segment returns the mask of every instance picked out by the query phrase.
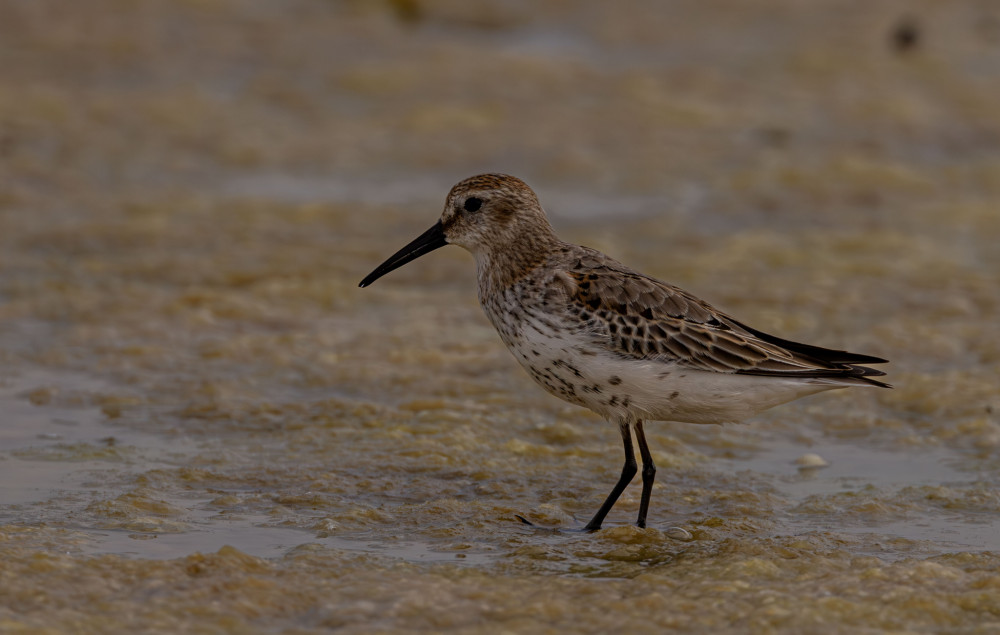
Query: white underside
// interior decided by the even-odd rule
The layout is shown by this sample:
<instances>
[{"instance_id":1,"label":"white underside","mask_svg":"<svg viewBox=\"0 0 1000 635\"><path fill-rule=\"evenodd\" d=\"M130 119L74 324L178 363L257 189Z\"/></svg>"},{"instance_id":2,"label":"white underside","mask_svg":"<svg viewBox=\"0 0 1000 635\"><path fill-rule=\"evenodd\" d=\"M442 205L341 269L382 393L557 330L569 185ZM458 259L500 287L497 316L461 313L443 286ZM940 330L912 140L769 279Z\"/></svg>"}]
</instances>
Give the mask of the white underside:
<instances>
[{"instance_id":1,"label":"white underside","mask_svg":"<svg viewBox=\"0 0 1000 635\"><path fill-rule=\"evenodd\" d=\"M721 423L738 421L780 404L823 391L856 385L834 379L761 376L693 370L670 360L638 360L612 354L569 335L554 338L530 323L521 333L523 341L508 347L525 369L544 367L575 387L573 397L562 395L539 381L543 388L559 397L590 409L612 420L658 420L697 423ZM563 365L552 364L556 360L563 360L580 375Z\"/></svg>"},{"instance_id":2,"label":"white underside","mask_svg":"<svg viewBox=\"0 0 1000 635\"><path fill-rule=\"evenodd\" d=\"M775 406L812 394L846 386L828 382L711 372L686 369L676 364L651 361L627 364L608 364L607 369L615 368L623 381L617 388L630 397L628 408L610 406L595 399L584 405L608 417L624 416L652 420L665 420L695 423L719 423L739 421Z\"/></svg>"}]
</instances>

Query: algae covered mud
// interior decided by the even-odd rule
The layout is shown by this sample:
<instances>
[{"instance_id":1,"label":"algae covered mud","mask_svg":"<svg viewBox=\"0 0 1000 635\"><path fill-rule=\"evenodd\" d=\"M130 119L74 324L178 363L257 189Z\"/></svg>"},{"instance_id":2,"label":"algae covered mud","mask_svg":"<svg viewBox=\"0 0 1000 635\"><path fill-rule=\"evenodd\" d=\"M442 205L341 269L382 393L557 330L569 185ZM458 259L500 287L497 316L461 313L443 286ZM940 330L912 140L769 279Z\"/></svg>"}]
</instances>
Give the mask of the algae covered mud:
<instances>
[{"instance_id":1,"label":"algae covered mud","mask_svg":"<svg viewBox=\"0 0 1000 635\"><path fill-rule=\"evenodd\" d=\"M15 632L525 632L630 630L644 632L992 632L1000 627L1000 325L1000 17L992 3L893 3L674 3L587 4L403 2L97 2L2 3L0 36L0 630ZM677 284L770 333L889 358L893 391L839 391L793 403L739 426L649 425L646 434L659 470L648 530L632 527L640 493L633 484L598 533L577 533L620 470L619 435L606 422L541 393L510 358L478 307L471 260L457 248L440 250L362 292L355 287L365 273L436 218L448 186L463 177L492 169L521 175L538 192L560 234ZM667 537L674 525L692 532L689 543Z\"/></svg>"}]
</instances>

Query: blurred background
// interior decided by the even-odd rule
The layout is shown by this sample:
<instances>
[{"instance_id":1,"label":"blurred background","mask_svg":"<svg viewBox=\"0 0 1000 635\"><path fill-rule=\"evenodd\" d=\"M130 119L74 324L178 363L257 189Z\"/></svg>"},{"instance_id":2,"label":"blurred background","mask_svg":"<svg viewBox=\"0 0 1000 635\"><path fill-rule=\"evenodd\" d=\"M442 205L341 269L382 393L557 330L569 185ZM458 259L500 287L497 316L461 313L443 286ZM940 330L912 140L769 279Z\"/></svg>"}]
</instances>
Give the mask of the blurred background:
<instances>
[{"instance_id":1,"label":"blurred background","mask_svg":"<svg viewBox=\"0 0 1000 635\"><path fill-rule=\"evenodd\" d=\"M1000 494L1000 6L989 0L625 2L394 0L0 0L0 598L0 629L15 632L193 632L547 631L813 632L842 629L986 632L1000 624ZM436 220L449 187L484 170L515 174L534 187L559 233L686 289L758 328L787 338L886 357L893 391L836 391L785 406L738 427L655 424L647 432L659 470L648 530L632 528L639 492L629 489L600 533L576 533L615 482L621 460L617 433L598 418L546 395L513 362L477 306L472 259L458 248L440 250L360 291L358 280ZM692 532L690 543L669 538L672 525Z\"/></svg>"}]
</instances>

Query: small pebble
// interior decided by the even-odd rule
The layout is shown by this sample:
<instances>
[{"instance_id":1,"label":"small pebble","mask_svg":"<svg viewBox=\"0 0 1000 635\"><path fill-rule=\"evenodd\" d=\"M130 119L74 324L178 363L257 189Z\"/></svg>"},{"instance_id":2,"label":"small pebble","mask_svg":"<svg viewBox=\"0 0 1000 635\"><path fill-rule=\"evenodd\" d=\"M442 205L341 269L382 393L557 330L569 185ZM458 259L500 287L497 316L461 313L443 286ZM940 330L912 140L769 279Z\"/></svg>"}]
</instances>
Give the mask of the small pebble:
<instances>
[{"instance_id":1,"label":"small pebble","mask_svg":"<svg viewBox=\"0 0 1000 635\"><path fill-rule=\"evenodd\" d=\"M829 463L819 455L814 453L806 453L795 460L795 464L801 467L825 467L829 465Z\"/></svg>"}]
</instances>

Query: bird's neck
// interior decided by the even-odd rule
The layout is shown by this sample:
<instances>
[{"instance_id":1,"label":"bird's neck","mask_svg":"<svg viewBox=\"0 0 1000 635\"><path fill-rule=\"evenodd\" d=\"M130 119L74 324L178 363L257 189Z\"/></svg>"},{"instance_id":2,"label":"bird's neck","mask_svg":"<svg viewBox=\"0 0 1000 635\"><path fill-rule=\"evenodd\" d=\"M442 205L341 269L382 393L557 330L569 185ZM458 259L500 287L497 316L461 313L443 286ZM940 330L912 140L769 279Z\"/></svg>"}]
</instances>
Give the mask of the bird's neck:
<instances>
[{"instance_id":1,"label":"bird's neck","mask_svg":"<svg viewBox=\"0 0 1000 635\"><path fill-rule=\"evenodd\" d=\"M507 244L485 248L473 254L476 259L480 296L500 293L516 284L549 259L551 254L561 243L549 227L546 231L539 231L523 234L517 240Z\"/></svg>"}]
</instances>

